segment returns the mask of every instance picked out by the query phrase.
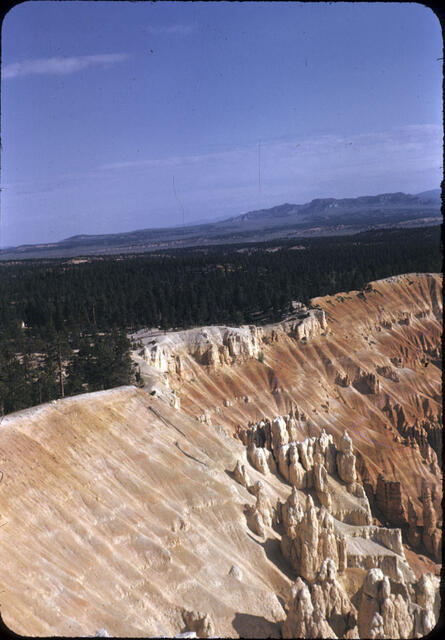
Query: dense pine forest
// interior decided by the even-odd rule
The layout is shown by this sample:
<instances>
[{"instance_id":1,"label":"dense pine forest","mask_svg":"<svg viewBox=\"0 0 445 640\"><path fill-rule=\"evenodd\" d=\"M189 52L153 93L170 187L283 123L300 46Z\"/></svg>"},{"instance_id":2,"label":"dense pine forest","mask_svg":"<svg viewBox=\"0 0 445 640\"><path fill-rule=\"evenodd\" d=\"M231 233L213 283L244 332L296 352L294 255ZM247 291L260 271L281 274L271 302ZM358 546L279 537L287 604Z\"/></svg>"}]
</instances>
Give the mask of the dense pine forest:
<instances>
[{"instance_id":1,"label":"dense pine forest","mask_svg":"<svg viewBox=\"0 0 445 640\"><path fill-rule=\"evenodd\" d=\"M33 260L0 263L0 412L6 413L68 395L104 389L139 381L138 372L132 368L127 333L143 327L159 327L164 330L208 324L238 324L277 321L289 311L292 299L307 303L315 296L362 288L368 281L408 272L439 272L441 268L440 227L425 228L370 231L354 235L325 238L302 238L264 243L193 248L133 256L100 257L58 260Z\"/></svg>"}]
</instances>

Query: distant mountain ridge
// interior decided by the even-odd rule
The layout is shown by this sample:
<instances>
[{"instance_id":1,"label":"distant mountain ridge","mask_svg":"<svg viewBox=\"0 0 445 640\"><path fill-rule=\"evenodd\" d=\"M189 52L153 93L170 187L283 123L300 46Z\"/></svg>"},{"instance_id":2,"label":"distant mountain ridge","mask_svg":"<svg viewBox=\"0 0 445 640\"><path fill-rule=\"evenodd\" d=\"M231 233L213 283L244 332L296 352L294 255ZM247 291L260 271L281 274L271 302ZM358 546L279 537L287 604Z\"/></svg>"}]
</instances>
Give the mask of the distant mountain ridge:
<instances>
[{"instance_id":1,"label":"distant mountain ridge","mask_svg":"<svg viewBox=\"0 0 445 640\"><path fill-rule=\"evenodd\" d=\"M376 196L364 196L353 198L345 198L341 199L329 198L318 198L304 204L283 204L268 209L256 210L230 218L229 221L253 219L257 219L263 216L270 217L271 214L277 217L296 215L301 215L307 213L319 214L328 212L334 209L360 209L364 207L376 208L391 205L396 207L411 206L423 203L440 204L440 189L436 189L414 195L406 194L401 192L380 194Z\"/></svg>"},{"instance_id":2,"label":"distant mountain ridge","mask_svg":"<svg viewBox=\"0 0 445 640\"><path fill-rule=\"evenodd\" d=\"M144 252L164 249L216 244L228 244L247 241L258 242L280 237L295 237L321 235L345 235L370 229L406 226L423 226L441 223L441 192L439 188L413 195L400 192L340 199L332 198L318 198L304 204L286 203L265 209L251 211L225 219L179 227L149 228L128 232L90 235L86 234L75 235L55 243L44 243L7 248L0 251L0 259L36 258Z\"/></svg>"}]
</instances>

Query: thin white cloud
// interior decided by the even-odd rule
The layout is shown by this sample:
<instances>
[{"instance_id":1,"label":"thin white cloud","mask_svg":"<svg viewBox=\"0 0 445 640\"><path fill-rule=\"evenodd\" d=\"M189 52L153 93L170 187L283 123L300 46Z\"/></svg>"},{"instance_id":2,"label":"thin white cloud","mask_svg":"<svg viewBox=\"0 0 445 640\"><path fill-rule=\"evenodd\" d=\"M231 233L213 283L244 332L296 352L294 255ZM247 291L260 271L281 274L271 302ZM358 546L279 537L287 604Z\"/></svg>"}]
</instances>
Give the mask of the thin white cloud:
<instances>
[{"instance_id":1,"label":"thin white cloud","mask_svg":"<svg viewBox=\"0 0 445 640\"><path fill-rule=\"evenodd\" d=\"M197 25L193 24L173 24L171 25L150 25L145 27L145 31L151 35L189 35L197 30Z\"/></svg>"},{"instance_id":2,"label":"thin white cloud","mask_svg":"<svg viewBox=\"0 0 445 640\"><path fill-rule=\"evenodd\" d=\"M107 66L124 61L130 57L125 53L115 53L111 54L103 54L80 56L43 58L30 60L26 60L5 65L2 70L2 78L10 78L32 75L64 75L77 72L92 66Z\"/></svg>"},{"instance_id":3,"label":"thin white cloud","mask_svg":"<svg viewBox=\"0 0 445 640\"><path fill-rule=\"evenodd\" d=\"M258 180L258 168L259 154L258 141L212 151L216 145L208 144L201 154L152 158L122 158L91 169L89 178L109 193L110 189L116 189L116 200L121 202L121 207L131 200L133 205L134 227L165 225L164 215L180 223L182 212L178 213L172 185L173 178L187 215L192 212L194 217L237 215L242 212L289 202L301 204L317 197L351 197L398 191L417 193L439 185L442 173L442 129L440 125L421 124L401 127L391 130L350 135L336 134L261 140L261 185ZM125 201L119 192L120 188L132 193ZM159 210L164 212L160 221Z\"/></svg>"},{"instance_id":4,"label":"thin white cloud","mask_svg":"<svg viewBox=\"0 0 445 640\"><path fill-rule=\"evenodd\" d=\"M285 179L290 176L295 168L311 177L309 172L317 167L316 176L322 168L325 174L347 173L349 170L356 174L358 166L377 164L384 171L394 169L395 162L401 165L405 162L412 161L418 162L419 168L424 164L436 163L442 152L442 126L425 124L423 125L410 125L389 131L350 135L323 135L309 138L289 139L285 141L265 140L261 141L261 156L269 174L277 178ZM140 169L152 170L157 168L181 166L185 168L194 165L217 165L220 170L229 169L234 178L243 166L256 164L258 156L258 143L241 145L225 150L196 155L174 156L159 158L115 161L95 168L101 172Z\"/></svg>"},{"instance_id":5,"label":"thin white cloud","mask_svg":"<svg viewBox=\"0 0 445 640\"><path fill-rule=\"evenodd\" d=\"M164 158L143 160L127 161L108 163L96 167L95 170L100 171L118 171L127 169L142 168L147 168L147 169L163 167L170 167L194 164L201 163L207 159L216 158L221 158L222 154L202 154L204 155L184 156L172 156Z\"/></svg>"}]
</instances>

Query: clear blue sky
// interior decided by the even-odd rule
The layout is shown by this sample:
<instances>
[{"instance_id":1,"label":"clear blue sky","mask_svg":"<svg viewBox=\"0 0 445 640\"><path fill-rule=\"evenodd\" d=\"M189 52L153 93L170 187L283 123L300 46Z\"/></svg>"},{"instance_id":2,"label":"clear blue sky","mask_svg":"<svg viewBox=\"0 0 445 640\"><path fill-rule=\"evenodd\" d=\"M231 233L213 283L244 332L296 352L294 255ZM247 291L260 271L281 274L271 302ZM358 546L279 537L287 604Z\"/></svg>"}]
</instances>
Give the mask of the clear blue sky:
<instances>
[{"instance_id":1,"label":"clear blue sky","mask_svg":"<svg viewBox=\"0 0 445 640\"><path fill-rule=\"evenodd\" d=\"M442 60L442 39L439 21L429 8L413 3L154 2L61 2L27 2L13 8L3 21L1 102L2 170L1 246L52 241L80 233L104 233L171 225L233 215L286 202L302 203L317 197L347 197L397 191L412 193L439 187L442 171Z\"/></svg>"}]
</instances>

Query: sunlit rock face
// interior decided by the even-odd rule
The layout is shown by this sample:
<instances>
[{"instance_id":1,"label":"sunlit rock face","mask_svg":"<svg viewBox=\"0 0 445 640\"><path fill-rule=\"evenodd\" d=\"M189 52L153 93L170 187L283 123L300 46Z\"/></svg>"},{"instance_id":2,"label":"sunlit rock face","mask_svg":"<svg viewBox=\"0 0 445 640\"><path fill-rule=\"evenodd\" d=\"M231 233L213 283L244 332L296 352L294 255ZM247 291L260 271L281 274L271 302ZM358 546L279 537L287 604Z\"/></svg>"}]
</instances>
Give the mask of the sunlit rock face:
<instances>
[{"instance_id":1,"label":"sunlit rock face","mask_svg":"<svg viewBox=\"0 0 445 640\"><path fill-rule=\"evenodd\" d=\"M441 432L441 373L436 364L441 347L441 278L433 274L411 274L374 283L364 291L343 293L314 300L318 308L303 310L300 318L264 327L205 327L183 332L142 332L133 356L147 385L142 389L127 387L69 398L4 417L0 429L0 560L4 588L0 596L3 621L21 635L168 637L284 637L367 638L422 637L435 626L440 610L439 569L442 515Z\"/></svg>"},{"instance_id":2,"label":"sunlit rock face","mask_svg":"<svg viewBox=\"0 0 445 640\"><path fill-rule=\"evenodd\" d=\"M300 319L259 327L252 325L237 327L211 326L177 332L140 331L133 335L134 339L143 344L142 348L134 356L162 372L166 372L181 379L190 379L194 371L193 363L197 363L212 370L243 363L247 360L259 358L263 345L279 340L280 336L290 336L297 341L306 341L325 333L328 327L325 312L319 308L306 311Z\"/></svg>"},{"instance_id":3,"label":"sunlit rock face","mask_svg":"<svg viewBox=\"0 0 445 640\"><path fill-rule=\"evenodd\" d=\"M263 327L257 336L259 352L257 357L234 360L217 368L198 364L192 355L183 355L190 377L180 379L175 373L169 376L171 388L175 390L185 413L196 418L208 411L210 419L242 437L249 437L249 425L263 423L262 431L256 430L256 445L271 449L264 439L271 438L272 421L279 415L286 421L289 439L281 444L282 449L276 463L285 475L292 474L293 482L302 487L314 487L313 454L310 443L295 450L294 442L301 442L319 435L323 429L338 443L346 429L353 444L356 465L346 451L339 453L340 472L353 493L355 477L361 480L369 502L382 524L408 529L408 498L419 521L411 533L412 548L435 562L439 559L442 486L442 385L439 365L442 346L442 277L437 274L408 274L373 282L362 292L353 291L315 299L311 302L317 305L306 318ZM431 489L432 506L439 516L429 531L423 531L422 483L424 478ZM300 339L294 327L302 322L318 328ZM357 512L343 507L341 517L356 523ZM324 471L319 468L315 472L320 485ZM246 335L252 331L248 327L243 329ZM364 523L366 515L362 514L359 521Z\"/></svg>"},{"instance_id":4,"label":"sunlit rock face","mask_svg":"<svg viewBox=\"0 0 445 640\"><path fill-rule=\"evenodd\" d=\"M99 630L105 630L109 636L158 637L194 633L199 637L236 637L244 634L246 616L258 621L251 635L280 638L280 625L286 617L278 596L287 596L292 580L267 558L245 515L246 503L260 516L266 542L269 538L277 495L284 499L288 489L277 479L273 493L259 482L264 476L247 462L246 447L221 429L188 417L165 401L141 389L124 387L114 390L78 396L4 417L0 431L0 446L3 476L0 488L1 531L0 560L5 588L0 595L3 619L10 628L23 635L93 636ZM237 481L231 471L236 468L248 489Z\"/></svg>"}]
</instances>

